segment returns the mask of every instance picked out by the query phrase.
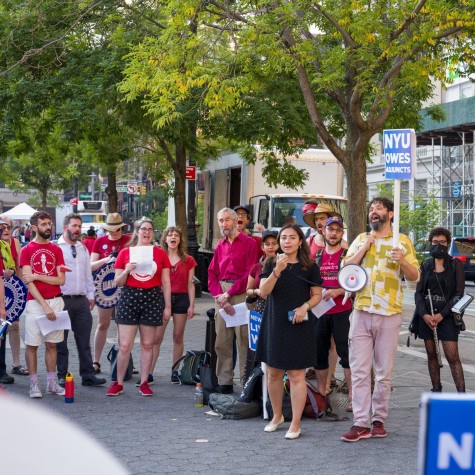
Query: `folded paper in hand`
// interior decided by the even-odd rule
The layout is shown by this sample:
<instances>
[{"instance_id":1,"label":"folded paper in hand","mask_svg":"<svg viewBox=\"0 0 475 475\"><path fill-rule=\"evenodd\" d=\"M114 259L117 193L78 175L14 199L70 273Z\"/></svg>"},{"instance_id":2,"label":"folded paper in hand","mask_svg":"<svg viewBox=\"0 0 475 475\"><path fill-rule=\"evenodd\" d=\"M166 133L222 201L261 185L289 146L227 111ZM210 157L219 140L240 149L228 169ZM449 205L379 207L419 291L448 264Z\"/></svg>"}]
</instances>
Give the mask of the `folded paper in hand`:
<instances>
[{"instance_id":1,"label":"folded paper in hand","mask_svg":"<svg viewBox=\"0 0 475 475\"><path fill-rule=\"evenodd\" d=\"M231 315L227 314L223 308L218 311L225 321L227 328L232 327L240 326L248 323L248 317L247 313L248 311L247 304L245 302L234 305L233 307L235 311L235 315Z\"/></svg>"},{"instance_id":2,"label":"folded paper in hand","mask_svg":"<svg viewBox=\"0 0 475 475\"><path fill-rule=\"evenodd\" d=\"M49 320L46 315L41 315L36 317L41 332L43 336L54 331L61 330L71 330L71 323L68 311L61 311L59 312L55 312L56 320Z\"/></svg>"},{"instance_id":3,"label":"folded paper in hand","mask_svg":"<svg viewBox=\"0 0 475 475\"><path fill-rule=\"evenodd\" d=\"M333 299L331 298L327 300L321 300L316 306L312 308L312 312L315 316L316 318L320 318L322 315L326 313L332 308L336 305Z\"/></svg>"}]
</instances>

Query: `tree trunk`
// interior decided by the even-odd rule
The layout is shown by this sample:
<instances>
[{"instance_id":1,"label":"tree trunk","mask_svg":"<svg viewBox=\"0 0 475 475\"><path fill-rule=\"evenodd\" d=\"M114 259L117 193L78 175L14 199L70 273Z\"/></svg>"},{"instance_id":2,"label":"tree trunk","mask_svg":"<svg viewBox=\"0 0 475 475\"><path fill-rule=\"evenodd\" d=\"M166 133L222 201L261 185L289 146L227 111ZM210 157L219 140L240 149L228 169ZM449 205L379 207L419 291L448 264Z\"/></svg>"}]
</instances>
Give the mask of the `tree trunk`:
<instances>
[{"instance_id":1,"label":"tree trunk","mask_svg":"<svg viewBox=\"0 0 475 475\"><path fill-rule=\"evenodd\" d=\"M176 159L175 184L174 196L175 206L175 218L176 224L183 230L183 240L184 248L187 249L187 239L186 202L185 200L186 196L185 190L186 176L186 148L181 145L176 145L175 150Z\"/></svg>"},{"instance_id":2,"label":"tree trunk","mask_svg":"<svg viewBox=\"0 0 475 475\"><path fill-rule=\"evenodd\" d=\"M47 207L47 201L48 189L45 189L41 190L41 195L42 209L46 211Z\"/></svg>"},{"instance_id":3,"label":"tree trunk","mask_svg":"<svg viewBox=\"0 0 475 475\"><path fill-rule=\"evenodd\" d=\"M366 164L364 151L358 150L353 150L353 154L350 155L350 159L345 170L348 187L348 234L347 238L350 245L358 234L366 231L367 216L366 207Z\"/></svg>"},{"instance_id":4,"label":"tree trunk","mask_svg":"<svg viewBox=\"0 0 475 475\"><path fill-rule=\"evenodd\" d=\"M108 184L106 189L106 193L108 197L108 205L109 213L117 212L118 203L118 199L116 183L116 165L109 165L107 169L107 176Z\"/></svg>"}]
</instances>

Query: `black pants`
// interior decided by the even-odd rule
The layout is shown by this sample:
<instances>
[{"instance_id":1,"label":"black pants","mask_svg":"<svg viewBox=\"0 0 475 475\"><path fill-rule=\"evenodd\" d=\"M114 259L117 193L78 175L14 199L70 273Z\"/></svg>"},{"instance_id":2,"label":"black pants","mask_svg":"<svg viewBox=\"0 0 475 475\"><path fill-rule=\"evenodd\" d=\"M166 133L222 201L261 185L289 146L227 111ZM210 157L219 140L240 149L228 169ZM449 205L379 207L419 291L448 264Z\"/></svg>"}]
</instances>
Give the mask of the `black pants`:
<instances>
[{"instance_id":1,"label":"black pants","mask_svg":"<svg viewBox=\"0 0 475 475\"><path fill-rule=\"evenodd\" d=\"M68 311L71 322L71 326L76 343L79 359L79 370L81 378L94 375L92 362L93 363L91 351L90 341L92 326L92 316L89 305L89 301L85 296L73 298L67 296L63 296L64 302L64 310ZM69 353L67 342L69 330L64 330L64 340L57 344L57 371L58 377L64 377L68 371Z\"/></svg>"},{"instance_id":2,"label":"black pants","mask_svg":"<svg viewBox=\"0 0 475 475\"><path fill-rule=\"evenodd\" d=\"M337 353L340 358L340 365L344 368L349 368L349 359L348 338L350 326L349 317L352 311L351 309L347 311L333 314L323 314L316 322L317 352L317 363L315 368L319 370L324 370L329 368L329 362L328 358L331 345L331 337L333 334Z\"/></svg>"},{"instance_id":3,"label":"black pants","mask_svg":"<svg viewBox=\"0 0 475 475\"><path fill-rule=\"evenodd\" d=\"M8 328L3 335L3 338L1 339L0 346L0 377L2 377L7 374L6 367L5 356L6 358L6 341L8 330Z\"/></svg>"}]
</instances>

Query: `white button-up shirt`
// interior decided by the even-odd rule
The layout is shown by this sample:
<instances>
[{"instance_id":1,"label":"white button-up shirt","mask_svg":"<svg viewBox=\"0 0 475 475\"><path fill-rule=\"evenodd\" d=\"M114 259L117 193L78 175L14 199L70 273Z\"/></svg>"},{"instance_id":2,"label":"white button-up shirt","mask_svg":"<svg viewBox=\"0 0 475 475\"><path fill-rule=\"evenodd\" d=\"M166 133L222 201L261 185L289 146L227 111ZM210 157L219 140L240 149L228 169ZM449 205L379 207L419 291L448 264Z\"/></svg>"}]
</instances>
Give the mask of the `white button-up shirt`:
<instances>
[{"instance_id":1,"label":"white button-up shirt","mask_svg":"<svg viewBox=\"0 0 475 475\"><path fill-rule=\"evenodd\" d=\"M72 249L72 245L66 242L62 235L58 241L58 245L62 250L66 266L73 271L65 273L65 284L60 287L64 295L85 295L90 300L94 300L94 286L90 262L90 256L86 247L79 241L74 244L76 251L76 258L73 257Z\"/></svg>"}]
</instances>

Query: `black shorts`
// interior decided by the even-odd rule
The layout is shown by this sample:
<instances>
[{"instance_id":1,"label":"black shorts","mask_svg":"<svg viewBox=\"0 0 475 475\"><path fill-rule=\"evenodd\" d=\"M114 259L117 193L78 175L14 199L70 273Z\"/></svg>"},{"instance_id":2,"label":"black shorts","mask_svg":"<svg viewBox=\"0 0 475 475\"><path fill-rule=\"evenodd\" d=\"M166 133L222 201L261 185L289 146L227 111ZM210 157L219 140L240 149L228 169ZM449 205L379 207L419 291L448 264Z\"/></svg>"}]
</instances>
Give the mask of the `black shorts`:
<instances>
[{"instance_id":1,"label":"black shorts","mask_svg":"<svg viewBox=\"0 0 475 475\"><path fill-rule=\"evenodd\" d=\"M189 297L187 293L172 293L171 298L171 310L172 314L187 314L190 303Z\"/></svg>"},{"instance_id":2,"label":"black shorts","mask_svg":"<svg viewBox=\"0 0 475 475\"><path fill-rule=\"evenodd\" d=\"M349 317L352 311L351 309L343 312L331 314L325 314L316 320L315 327L317 343L317 362L315 368L319 370L324 370L329 368L329 362L328 358L331 345L331 337L333 334L337 353L340 358L339 364L344 368L349 368L349 359L348 338L350 326Z\"/></svg>"},{"instance_id":3,"label":"black shorts","mask_svg":"<svg viewBox=\"0 0 475 475\"><path fill-rule=\"evenodd\" d=\"M165 306L164 297L160 287L156 287L149 289L134 288L127 286L123 286L117 308L115 320L117 324L130 325L136 325L159 326L163 325L163 314Z\"/></svg>"},{"instance_id":4,"label":"black shorts","mask_svg":"<svg viewBox=\"0 0 475 475\"><path fill-rule=\"evenodd\" d=\"M460 331L455 325L453 318L451 317L445 317L437 326L437 336L440 341L454 341L457 343ZM424 340L434 339L434 335L433 331L425 322L422 317L419 316L418 327L417 331L418 337Z\"/></svg>"}]
</instances>

